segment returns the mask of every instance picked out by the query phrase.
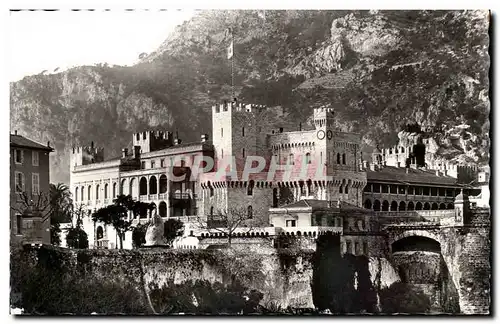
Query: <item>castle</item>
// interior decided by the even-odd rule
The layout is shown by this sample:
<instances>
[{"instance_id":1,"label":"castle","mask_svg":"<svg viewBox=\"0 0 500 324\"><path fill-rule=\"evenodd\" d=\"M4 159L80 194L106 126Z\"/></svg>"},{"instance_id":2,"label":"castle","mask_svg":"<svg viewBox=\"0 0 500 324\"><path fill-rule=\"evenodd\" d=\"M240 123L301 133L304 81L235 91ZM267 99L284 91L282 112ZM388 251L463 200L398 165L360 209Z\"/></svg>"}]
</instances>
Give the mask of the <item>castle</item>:
<instances>
[{"instance_id":1,"label":"castle","mask_svg":"<svg viewBox=\"0 0 500 324\"><path fill-rule=\"evenodd\" d=\"M212 140L204 133L196 143L184 143L170 132L152 131L133 133L133 149L124 148L120 157L104 159L104 150L95 146L73 148L70 186L76 204L83 206L89 213L108 204L119 194L131 195L134 199L154 204L157 213L164 219L176 217L189 224L185 234L201 238L201 231L192 224L199 217L209 218L229 209L239 209L248 214L248 225L265 228L272 225L272 210L303 201L322 201L337 205L349 206L371 212L400 212L424 210L452 210L455 198L462 190L473 190L461 179L471 177L472 169L454 167L431 170L425 161L425 143L417 142L401 147L374 151L372 164L362 160L360 134L341 132L334 128L335 112L331 107L314 108L313 113L314 130L286 130L266 122L269 109L261 105L228 102L212 107ZM86 221L85 226L91 247L115 247L117 240L112 227ZM265 165L255 173L244 171L256 167L250 157L261 157ZM214 160L213 165L205 165L200 172L197 164L204 159ZM127 233L123 246L132 247L131 234ZM140 215L138 221L147 221L151 214ZM185 175L179 179L175 175Z\"/></svg>"}]
</instances>

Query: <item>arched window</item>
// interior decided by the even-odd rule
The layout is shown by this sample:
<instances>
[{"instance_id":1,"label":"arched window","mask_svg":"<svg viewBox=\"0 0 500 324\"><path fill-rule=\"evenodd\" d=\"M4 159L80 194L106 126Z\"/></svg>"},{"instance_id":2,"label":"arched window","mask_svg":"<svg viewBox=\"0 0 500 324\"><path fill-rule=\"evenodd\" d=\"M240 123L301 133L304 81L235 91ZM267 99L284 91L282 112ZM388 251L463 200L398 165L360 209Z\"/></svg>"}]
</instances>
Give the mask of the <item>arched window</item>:
<instances>
[{"instance_id":1,"label":"arched window","mask_svg":"<svg viewBox=\"0 0 500 324\"><path fill-rule=\"evenodd\" d=\"M341 158L340 153L337 153L337 164L340 164L341 162Z\"/></svg>"},{"instance_id":2,"label":"arched window","mask_svg":"<svg viewBox=\"0 0 500 324\"><path fill-rule=\"evenodd\" d=\"M149 193L152 194L157 194L157 180L155 176L151 176L149 180Z\"/></svg>"},{"instance_id":3,"label":"arched window","mask_svg":"<svg viewBox=\"0 0 500 324\"><path fill-rule=\"evenodd\" d=\"M117 184L115 183L113 183L112 193L112 197L115 198L116 196L116 190Z\"/></svg>"},{"instance_id":4,"label":"arched window","mask_svg":"<svg viewBox=\"0 0 500 324\"><path fill-rule=\"evenodd\" d=\"M370 199L366 199L368 200L366 200L365 199L364 206L366 209L371 209L372 207L372 203Z\"/></svg>"},{"instance_id":5,"label":"arched window","mask_svg":"<svg viewBox=\"0 0 500 324\"><path fill-rule=\"evenodd\" d=\"M102 226L98 226L96 230L96 236L97 240L102 239L103 237L103 230Z\"/></svg>"},{"instance_id":6,"label":"arched window","mask_svg":"<svg viewBox=\"0 0 500 324\"><path fill-rule=\"evenodd\" d=\"M252 194L253 196L254 180L250 180L250 181L247 188L247 195L251 196Z\"/></svg>"},{"instance_id":7,"label":"arched window","mask_svg":"<svg viewBox=\"0 0 500 324\"><path fill-rule=\"evenodd\" d=\"M245 158L245 148L243 148L242 151L242 157Z\"/></svg>"},{"instance_id":8,"label":"arched window","mask_svg":"<svg viewBox=\"0 0 500 324\"><path fill-rule=\"evenodd\" d=\"M290 165L294 165L294 156L295 155L291 154L290 153L289 158L288 164Z\"/></svg>"},{"instance_id":9,"label":"arched window","mask_svg":"<svg viewBox=\"0 0 500 324\"><path fill-rule=\"evenodd\" d=\"M140 180L139 185L139 195L147 195L148 186L147 183L147 179L144 177L143 176Z\"/></svg>"},{"instance_id":10,"label":"arched window","mask_svg":"<svg viewBox=\"0 0 500 324\"><path fill-rule=\"evenodd\" d=\"M138 132L136 135L136 140L139 141L140 139L140 135Z\"/></svg>"},{"instance_id":11,"label":"arched window","mask_svg":"<svg viewBox=\"0 0 500 324\"><path fill-rule=\"evenodd\" d=\"M84 187L83 185L80 189L81 196L81 200L84 201Z\"/></svg>"},{"instance_id":12,"label":"arched window","mask_svg":"<svg viewBox=\"0 0 500 324\"><path fill-rule=\"evenodd\" d=\"M343 193L343 187L341 184L339 187L339 193Z\"/></svg>"},{"instance_id":13,"label":"arched window","mask_svg":"<svg viewBox=\"0 0 500 324\"><path fill-rule=\"evenodd\" d=\"M167 189L168 183L166 175L162 174L164 175L161 175L159 180L160 188L160 192L158 193L162 194L167 192Z\"/></svg>"},{"instance_id":14,"label":"arched window","mask_svg":"<svg viewBox=\"0 0 500 324\"><path fill-rule=\"evenodd\" d=\"M373 204L373 210L376 211L380 211L381 207L381 204L379 200L375 200Z\"/></svg>"},{"instance_id":15,"label":"arched window","mask_svg":"<svg viewBox=\"0 0 500 324\"><path fill-rule=\"evenodd\" d=\"M382 204L382 211L389 211L389 202L386 200L384 200Z\"/></svg>"},{"instance_id":16,"label":"arched window","mask_svg":"<svg viewBox=\"0 0 500 324\"><path fill-rule=\"evenodd\" d=\"M109 186L106 182L104 189L104 199L107 199L108 197L108 192Z\"/></svg>"},{"instance_id":17,"label":"arched window","mask_svg":"<svg viewBox=\"0 0 500 324\"><path fill-rule=\"evenodd\" d=\"M345 192L343 193L348 194L348 185L346 185L345 188Z\"/></svg>"},{"instance_id":18,"label":"arched window","mask_svg":"<svg viewBox=\"0 0 500 324\"><path fill-rule=\"evenodd\" d=\"M417 202L415 208L415 210L422 210L423 208L423 206L421 202Z\"/></svg>"},{"instance_id":19,"label":"arched window","mask_svg":"<svg viewBox=\"0 0 500 324\"><path fill-rule=\"evenodd\" d=\"M87 199L87 200L91 200L91 186L88 186Z\"/></svg>"},{"instance_id":20,"label":"arched window","mask_svg":"<svg viewBox=\"0 0 500 324\"><path fill-rule=\"evenodd\" d=\"M242 135L244 138L245 134L245 127L242 127Z\"/></svg>"},{"instance_id":21,"label":"arched window","mask_svg":"<svg viewBox=\"0 0 500 324\"><path fill-rule=\"evenodd\" d=\"M210 208L210 216L213 216L214 214L214 208L212 205Z\"/></svg>"},{"instance_id":22,"label":"arched window","mask_svg":"<svg viewBox=\"0 0 500 324\"><path fill-rule=\"evenodd\" d=\"M75 190L75 201L78 201L78 187L76 187Z\"/></svg>"},{"instance_id":23,"label":"arched window","mask_svg":"<svg viewBox=\"0 0 500 324\"><path fill-rule=\"evenodd\" d=\"M399 211L406 211L406 203L403 201L401 201L399 205Z\"/></svg>"},{"instance_id":24,"label":"arched window","mask_svg":"<svg viewBox=\"0 0 500 324\"><path fill-rule=\"evenodd\" d=\"M247 211L247 217L250 219L254 218L253 217L253 210L252 206L248 206Z\"/></svg>"},{"instance_id":25,"label":"arched window","mask_svg":"<svg viewBox=\"0 0 500 324\"><path fill-rule=\"evenodd\" d=\"M306 153L306 164L311 164L311 162L310 153Z\"/></svg>"},{"instance_id":26,"label":"arched window","mask_svg":"<svg viewBox=\"0 0 500 324\"><path fill-rule=\"evenodd\" d=\"M397 211L398 205L399 204L395 201L392 201L390 208L391 211Z\"/></svg>"},{"instance_id":27,"label":"arched window","mask_svg":"<svg viewBox=\"0 0 500 324\"><path fill-rule=\"evenodd\" d=\"M345 166L346 162L346 155L344 152L342 155L342 164L344 164Z\"/></svg>"}]
</instances>

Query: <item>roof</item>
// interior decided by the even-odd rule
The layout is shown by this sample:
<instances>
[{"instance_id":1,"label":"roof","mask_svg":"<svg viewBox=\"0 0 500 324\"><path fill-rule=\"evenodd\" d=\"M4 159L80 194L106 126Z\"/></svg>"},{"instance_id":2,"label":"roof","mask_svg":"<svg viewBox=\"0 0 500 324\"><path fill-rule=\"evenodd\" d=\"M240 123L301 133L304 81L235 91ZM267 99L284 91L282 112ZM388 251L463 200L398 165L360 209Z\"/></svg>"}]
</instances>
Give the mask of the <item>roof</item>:
<instances>
[{"instance_id":1,"label":"roof","mask_svg":"<svg viewBox=\"0 0 500 324\"><path fill-rule=\"evenodd\" d=\"M336 209L340 211L361 211L366 212L370 210L364 208L356 206L350 203L344 201L340 201L340 209L338 206L339 202L338 200L332 201L312 199L305 199L298 201L276 208L277 209L283 209L306 208L310 208L313 210Z\"/></svg>"},{"instance_id":2,"label":"roof","mask_svg":"<svg viewBox=\"0 0 500 324\"><path fill-rule=\"evenodd\" d=\"M19 135L14 134L10 134L10 146L13 147L29 148L34 149L43 150L52 152L54 149L48 146L43 145L31 140Z\"/></svg>"},{"instance_id":3,"label":"roof","mask_svg":"<svg viewBox=\"0 0 500 324\"><path fill-rule=\"evenodd\" d=\"M425 184L444 185L461 187L461 185L457 183L457 179L449 176L437 176L434 171L427 171L419 169L388 166L385 166L376 171L367 170L367 181L370 182L381 181L385 182L419 184Z\"/></svg>"}]
</instances>

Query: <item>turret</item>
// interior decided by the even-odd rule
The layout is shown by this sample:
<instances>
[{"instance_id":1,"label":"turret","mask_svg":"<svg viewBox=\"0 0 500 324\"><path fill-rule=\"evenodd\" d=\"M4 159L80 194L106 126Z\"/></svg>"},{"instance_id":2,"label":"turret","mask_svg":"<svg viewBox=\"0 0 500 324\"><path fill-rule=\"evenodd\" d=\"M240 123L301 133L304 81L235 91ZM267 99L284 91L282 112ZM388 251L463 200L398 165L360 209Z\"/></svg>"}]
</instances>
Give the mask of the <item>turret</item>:
<instances>
[{"instance_id":1,"label":"turret","mask_svg":"<svg viewBox=\"0 0 500 324\"><path fill-rule=\"evenodd\" d=\"M333 108L327 107L322 107L318 108L315 108L313 114L314 124L316 129L325 128L329 128L333 126L334 122L334 112Z\"/></svg>"},{"instance_id":2,"label":"turret","mask_svg":"<svg viewBox=\"0 0 500 324\"><path fill-rule=\"evenodd\" d=\"M92 141L90 146L82 147L73 147L71 157L71 165L72 167L76 166L87 165L92 163L96 163L104 161L104 148L100 147L94 147L94 143Z\"/></svg>"},{"instance_id":3,"label":"turret","mask_svg":"<svg viewBox=\"0 0 500 324\"><path fill-rule=\"evenodd\" d=\"M143 131L145 132L133 133L133 146L140 146L143 154L144 153L155 151L167 148L173 145L173 139L172 132L166 131Z\"/></svg>"}]
</instances>

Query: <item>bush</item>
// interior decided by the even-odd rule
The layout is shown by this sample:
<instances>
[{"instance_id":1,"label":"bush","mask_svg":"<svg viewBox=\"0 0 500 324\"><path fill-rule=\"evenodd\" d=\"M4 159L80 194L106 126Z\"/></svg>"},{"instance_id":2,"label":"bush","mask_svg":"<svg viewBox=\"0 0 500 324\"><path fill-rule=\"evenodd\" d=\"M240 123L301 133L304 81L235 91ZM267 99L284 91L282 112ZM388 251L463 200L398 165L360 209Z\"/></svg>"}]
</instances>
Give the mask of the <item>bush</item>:
<instances>
[{"instance_id":1,"label":"bush","mask_svg":"<svg viewBox=\"0 0 500 324\"><path fill-rule=\"evenodd\" d=\"M429 313L431 306L431 300L422 292L416 291L412 289L407 284L399 282L395 282L390 287L380 290L380 300L383 313L408 313L412 314L425 313Z\"/></svg>"},{"instance_id":2,"label":"bush","mask_svg":"<svg viewBox=\"0 0 500 324\"><path fill-rule=\"evenodd\" d=\"M139 224L133 229L132 234L132 240L133 246L134 248L138 248L142 246L142 245L146 243L145 237L148 225L149 224Z\"/></svg>"},{"instance_id":3,"label":"bush","mask_svg":"<svg viewBox=\"0 0 500 324\"><path fill-rule=\"evenodd\" d=\"M152 302L157 312L161 314L173 313L212 314L229 314L254 313L258 311L259 303L263 299L263 294L255 290L248 290L239 284L225 285L221 283L212 283L202 280L198 280L177 284L163 285L161 288L156 285L152 285L150 294Z\"/></svg>"},{"instance_id":4,"label":"bush","mask_svg":"<svg viewBox=\"0 0 500 324\"><path fill-rule=\"evenodd\" d=\"M88 243L88 237L86 233L83 229L82 229L78 227L74 228L70 228L67 233L66 238L67 246L73 248L80 249L84 249L88 248L89 244Z\"/></svg>"}]
</instances>

